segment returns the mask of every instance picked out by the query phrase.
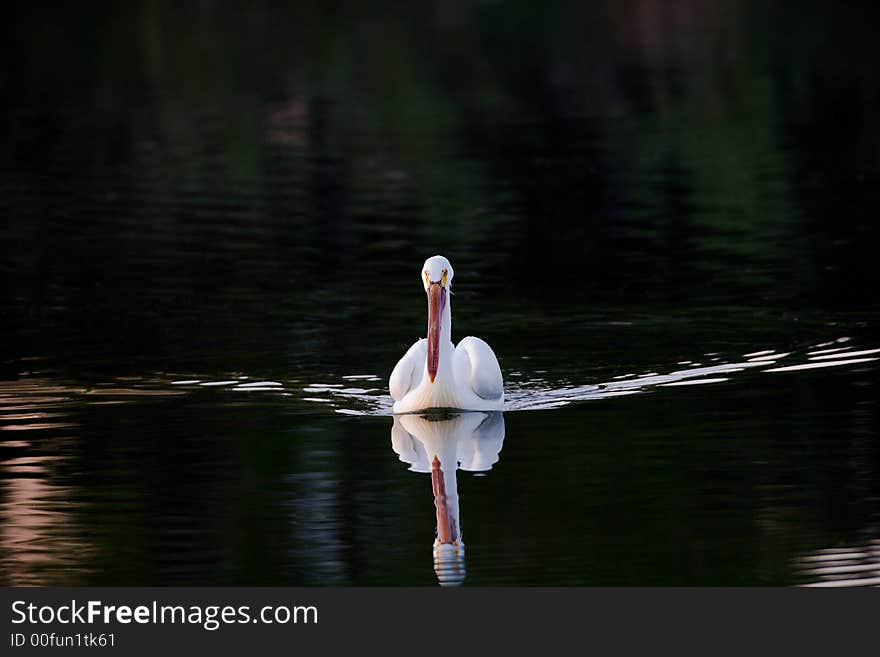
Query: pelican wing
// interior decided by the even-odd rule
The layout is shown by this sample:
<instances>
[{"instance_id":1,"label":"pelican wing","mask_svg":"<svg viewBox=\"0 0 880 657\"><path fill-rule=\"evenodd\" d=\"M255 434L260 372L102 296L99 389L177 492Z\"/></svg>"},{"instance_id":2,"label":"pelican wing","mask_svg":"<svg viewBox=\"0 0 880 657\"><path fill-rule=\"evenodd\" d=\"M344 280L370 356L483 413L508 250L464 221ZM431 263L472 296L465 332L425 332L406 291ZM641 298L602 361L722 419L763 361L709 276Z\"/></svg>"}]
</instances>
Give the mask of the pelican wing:
<instances>
[{"instance_id":1,"label":"pelican wing","mask_svg":"<svg viewBox=\"0 0 880 657\"><path fill-rule=\"evenodd\" d=\"M486 342L478 338L470 336L461 340L455 350L453 357L456 379L467 383L480 398L488 400L497 400L503 398L503 381L501 371L495 354Z\"/></svg>"},{"instance_id":2,"label":"pelican wing","mask_svg":"<svg viewBox=\"0 0 880 657\"><path fill-rule=\"evenodd\" d=\"M411 390L415 388L420 384L424 371L427 353L427 341L423 339L418 339L398 362L391 374L389 382L389 390L392 397L396 402L400 400Z\"/></svg>"}]
</instances>

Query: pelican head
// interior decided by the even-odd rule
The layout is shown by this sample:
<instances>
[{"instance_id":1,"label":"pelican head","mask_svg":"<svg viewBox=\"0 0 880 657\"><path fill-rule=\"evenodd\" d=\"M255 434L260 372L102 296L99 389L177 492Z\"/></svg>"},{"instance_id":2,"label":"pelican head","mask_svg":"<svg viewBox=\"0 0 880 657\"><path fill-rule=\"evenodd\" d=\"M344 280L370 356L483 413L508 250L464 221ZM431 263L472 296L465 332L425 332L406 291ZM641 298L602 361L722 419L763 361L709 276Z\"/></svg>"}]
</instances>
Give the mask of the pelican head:
<instances>
[{"instance_id":1,"label":"pelican head","mask_svg":"<svg viewBox=\"0 0 880 657\"><path fill-rule=\"evenodd\" d=\"M422 272L421 276L426 293L434 282L442 287L449 288L454 274L453 268L447 258L440 255L436 255L427 259L422 268Z\"/></svg>"},{"instance_id":2,"label":"pelican head","mask_svg":"<svg viewBox=\"0 0 880 657\"><path fill-rule=\"evenodd\" d=\"M436 254L426 260L422 269L422 281L428 298L428 342L427 365L430 382L434 382L437 372L439 361L441 339L451 340L450 335L441 336L444 315L449 305L448 298L454 273L452 266L446 258Z\"/></svg>"}]
</instances>

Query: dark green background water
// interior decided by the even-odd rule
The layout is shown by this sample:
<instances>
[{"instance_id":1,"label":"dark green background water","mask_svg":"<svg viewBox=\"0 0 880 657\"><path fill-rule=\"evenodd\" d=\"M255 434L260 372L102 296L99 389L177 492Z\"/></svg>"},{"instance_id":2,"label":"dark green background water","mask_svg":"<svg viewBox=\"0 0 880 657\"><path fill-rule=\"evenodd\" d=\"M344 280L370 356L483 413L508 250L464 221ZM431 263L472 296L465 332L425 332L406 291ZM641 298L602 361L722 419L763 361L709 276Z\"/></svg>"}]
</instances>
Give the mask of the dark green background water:
<instances>
[{"instance_id":1,"label":"dark green background water","mask_svg":"<svg viewBox=\"0 0 880 657\"><path fill-rule=\"evenodd\" d=\"M567 5L525 2L401 4L319 3L284 9L265 3L94 3L42 11L22 5L7 20L0 109L0 345L0 583L12 584L433 584L434 512L429 476L408 471L391 446L386 379L401 353L424 331L426 309L418 271L425 257L442 252L456 266L453 334L483 336L499 356L508 392L503 449L490 472L457 473L468 584L710 584L877 583L880 576L880 447L878 429L880 139L877 10L829 2L609 2ZM857 360L815 369L766 370L838 360Z\"/></svg>"}]
</instances>

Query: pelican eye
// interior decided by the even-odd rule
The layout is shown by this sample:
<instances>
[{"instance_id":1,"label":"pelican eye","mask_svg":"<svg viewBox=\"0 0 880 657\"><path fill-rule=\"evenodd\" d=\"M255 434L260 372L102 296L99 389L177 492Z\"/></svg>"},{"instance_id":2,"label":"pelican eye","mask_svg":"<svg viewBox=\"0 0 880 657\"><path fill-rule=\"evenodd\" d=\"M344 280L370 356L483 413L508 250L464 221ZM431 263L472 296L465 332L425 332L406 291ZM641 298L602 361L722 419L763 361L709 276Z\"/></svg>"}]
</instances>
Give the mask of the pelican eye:
<instances>
[{"instance_id":1,"label":"pelican eye","mask_svg":"<svg viewBox=\"0 0 880 657\"><path fill-rule=\"evenodd\" d=\"M444 268L442 275L441 284L444 288L446 286L447 282L448 275L448 271Z\"/></svg>"}]
</instances>

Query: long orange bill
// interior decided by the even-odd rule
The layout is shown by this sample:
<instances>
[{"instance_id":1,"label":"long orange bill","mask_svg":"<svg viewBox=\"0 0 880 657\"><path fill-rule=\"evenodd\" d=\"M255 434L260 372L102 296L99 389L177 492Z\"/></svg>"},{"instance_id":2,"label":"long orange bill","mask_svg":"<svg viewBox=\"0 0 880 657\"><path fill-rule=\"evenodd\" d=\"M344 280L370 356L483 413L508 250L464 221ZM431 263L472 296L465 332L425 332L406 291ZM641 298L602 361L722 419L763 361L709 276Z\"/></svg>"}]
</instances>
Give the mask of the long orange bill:
<instances>
[{"instance_id":1,"label":"long orange bill","mask_svg":"<svg viewBox=\"0 0 880 657\"><path fill-rule=\"evenodd\" d=\"M431 384L435 379L439 362L441 324L443 312L445 308L447 289L436 282L430 284L427 291L428 301L428 342L427 365Z\"/></svg>"}]
</instances>

